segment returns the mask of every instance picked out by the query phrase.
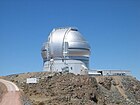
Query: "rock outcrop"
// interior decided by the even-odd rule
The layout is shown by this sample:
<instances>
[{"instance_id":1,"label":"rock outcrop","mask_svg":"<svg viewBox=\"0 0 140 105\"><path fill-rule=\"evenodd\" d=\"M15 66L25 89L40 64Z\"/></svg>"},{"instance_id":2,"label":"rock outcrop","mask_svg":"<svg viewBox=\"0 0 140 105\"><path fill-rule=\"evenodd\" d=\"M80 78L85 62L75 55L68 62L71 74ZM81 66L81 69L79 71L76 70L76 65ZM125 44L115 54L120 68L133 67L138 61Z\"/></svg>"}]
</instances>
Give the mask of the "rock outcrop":
<instances>
[{"instance_id":1,"label":"rock outcrop","mask_svg":"<svg viewBox=\"0 0 140 105\"><path fill-rule=\"evenodd\" d=\"M28 102L24 102L24 105L135 105L140 105L140 81L139 81L132 77L128 76L100 76L92 77L79 75L69 74L56 73L38 72L39 73L34 73L18 74L5 77L5 79L11 80L11 81L15 82L18 86L23 92L25 97L30 98L27 100L31 102L30 103ZM30 78L31 77L35 77L39 79L38 83L34 84L27 84L26 82L26 78Z\"/></svg>"}]
</instances>

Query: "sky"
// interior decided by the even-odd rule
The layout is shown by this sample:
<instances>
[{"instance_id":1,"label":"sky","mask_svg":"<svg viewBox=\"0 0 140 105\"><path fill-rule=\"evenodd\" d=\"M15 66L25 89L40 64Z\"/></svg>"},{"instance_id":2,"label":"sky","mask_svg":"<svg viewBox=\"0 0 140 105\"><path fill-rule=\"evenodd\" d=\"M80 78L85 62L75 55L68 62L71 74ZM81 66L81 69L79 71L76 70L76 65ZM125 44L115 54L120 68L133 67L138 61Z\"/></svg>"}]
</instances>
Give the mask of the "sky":
<instances>
[{"instance_id":1,"label":"sky","mask_svg":"<svg viewBox=\"0 0 140 105\"><path fill-rule=\"evenodd\" d=\"M0 75L6 75L19 73L30 72L37 72L42 71L43 61L41 55L41 50L42 44L46 41L49 34L53 28L63 27L67 27L71 26L73 27L77 27L82 35L87 40L91 47L90 66L91 69L109 69L130 70L133 76L140 80L140 0L0 0Z\"/></svg>"}]
</instances>

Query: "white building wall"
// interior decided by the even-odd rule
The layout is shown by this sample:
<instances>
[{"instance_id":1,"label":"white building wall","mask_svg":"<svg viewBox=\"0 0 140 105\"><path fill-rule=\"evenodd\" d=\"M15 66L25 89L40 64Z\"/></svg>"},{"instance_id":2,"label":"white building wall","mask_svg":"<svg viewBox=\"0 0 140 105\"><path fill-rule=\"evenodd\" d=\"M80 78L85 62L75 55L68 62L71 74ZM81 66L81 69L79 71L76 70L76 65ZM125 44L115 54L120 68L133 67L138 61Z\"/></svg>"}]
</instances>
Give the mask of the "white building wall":
<instances>
[{"instance_id":1,"label":"white building wall","mask_svg":"<svg viewBox=\"0 0 140 105\"><path fill-rule=\"evenodd\" d=\"M26 83L29 83L27 84L32 83L38 83L38 79L36 78L28 78L26 79Z\"/></svg>"},{"instance_id":2,"label":"white building wall","mask_svg":"<svg viewBox=\"0 0 140 105\"><path fill-rule=\"evenodd\" d=\"M55 60L55 62L54 60L52 64L50 61L49 61L44 64L44 70L43 68L44 71L55 72L65 72L65 69L67 71L68 69L68 72L76 74L82 74L83 75L88 74L86 66L82 61L78 60L64 60L66 61L59 60Z\"/></svg>"},{"instance_id":3,"label":"white building wall","mask_svg":"<svg viewBox=\"0 0 140 105\"><path fill-rule=\"evenodd\" d=\"M88 74L91 75L96 76L94 75L98 75L98 73L101 73L101 75L106 76L112 76L110 75L115 76L131 76L131 72L128 70L101 70L97 69L99 70L90 70Z\"/></svg>"}]
</instances>

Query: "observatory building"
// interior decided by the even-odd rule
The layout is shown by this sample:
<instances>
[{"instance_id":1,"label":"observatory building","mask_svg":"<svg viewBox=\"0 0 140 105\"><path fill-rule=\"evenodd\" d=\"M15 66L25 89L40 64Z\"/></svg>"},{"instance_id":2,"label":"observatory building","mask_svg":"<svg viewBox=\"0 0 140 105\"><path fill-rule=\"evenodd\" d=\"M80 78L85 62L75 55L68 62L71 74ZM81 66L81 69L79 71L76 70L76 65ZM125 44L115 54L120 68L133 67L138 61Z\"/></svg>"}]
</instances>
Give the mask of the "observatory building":
<instances>
[{"instance_id":1,"label":"observatory building","mask_svg":"<svg viewBox=\"0 0 140 105\"><path fill-rule=\"evenodd\" d=\"M43 69L44 71L55 72L69 72L71 73L84 75L88 74L89 65L90 47L86 40L82 37L81 33L75 28L70 27L68 28L59 28L53 29L48 38L47 42L44 43L41 52L43 60Z\"/></svg>"}]
</instances>

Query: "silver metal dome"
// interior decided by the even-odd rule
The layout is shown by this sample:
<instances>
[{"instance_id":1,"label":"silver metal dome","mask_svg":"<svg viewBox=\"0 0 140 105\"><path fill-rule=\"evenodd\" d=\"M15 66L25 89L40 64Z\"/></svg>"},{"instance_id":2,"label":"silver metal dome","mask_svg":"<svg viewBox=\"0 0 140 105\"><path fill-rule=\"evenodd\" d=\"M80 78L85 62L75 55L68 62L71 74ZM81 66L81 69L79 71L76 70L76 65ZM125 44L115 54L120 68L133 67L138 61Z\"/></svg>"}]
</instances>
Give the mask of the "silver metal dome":
<instances>
[{"instance_id":1,"label":"silver metal dome","mask_svg":"<svg viewBox=\"0 0 140 105\"><path fill-rule=\"evenodd\" d=\"M70 28L59 28L53 29L53 30L50 34L48 38L48 41L44 43L43 47L42 48L42 55L44 63L45 65L45 62L49 62L52 58L55 62L55 60L62 60L66 61L67 60L78 60L82 61L87 68L88 68L89 60L90 51L90 47L86 40L85 40L76 28L68 27Z\"/></svg>"}]
</instances>

